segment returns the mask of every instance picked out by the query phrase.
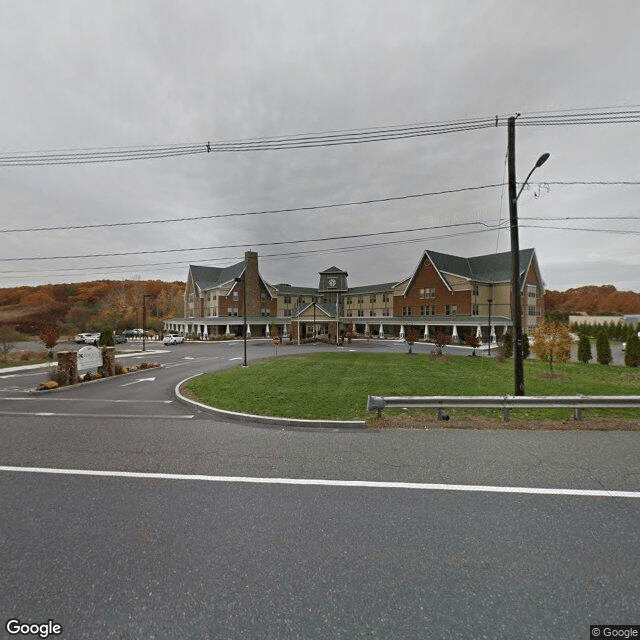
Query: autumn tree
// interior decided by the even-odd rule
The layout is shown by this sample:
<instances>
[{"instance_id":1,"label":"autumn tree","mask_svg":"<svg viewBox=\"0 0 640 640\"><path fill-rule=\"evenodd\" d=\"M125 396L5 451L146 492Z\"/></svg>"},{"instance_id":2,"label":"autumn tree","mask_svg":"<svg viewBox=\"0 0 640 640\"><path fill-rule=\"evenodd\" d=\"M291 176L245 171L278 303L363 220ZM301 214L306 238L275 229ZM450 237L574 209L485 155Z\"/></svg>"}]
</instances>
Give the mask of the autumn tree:
<instances>
[{"instance_id":1,"label":"autumn tree","mask_svg":"<svg viewBox=\"0 0 640 640\"><path fill-rule=\"evenodd\" d=\"M532 332L533 344L533 350L535 354L539 359L549 363L551 372L553 372L553 363L558 362L562 363L568 361L570 357L572 341L568 327L561 323L550 319L546 319L535 327Z\"/></svg>"},{"instance_id":2,"label":"autumn tree","mask_svg":"<svg viewBox=\"0 0 640 640\"><path fill-rule=\"evenodd\" d=\"M602 364L607 365L611 363L612 359L611 349L609 339L604 328L597 334L596 345L596 357L599 363Z\"/></svg>"},{"instance_id":3,"label":"autumn tree","mask_svg":"<svg viewBox=\"0 0 640 640\"><path fill-rule=\"evenodd\" d=\"M579 338L578 348L578 352L577 356L579 361L584 363L588 363L593 357L591 347L591 342L588 335L584 333L580 333Z\"/></svg>"},{"instance_id":4,"label":"autumn tree","mask_svg":"<svg viewBox=\"0 0 640 640\"><path fill-rule=\"evenodd\" d=\"M409 349L408 353L411 354L412 352L412 345L416 342L420 340L420 334L417 330L412 328L407 333L405 339L406 343L409 345Z\"/></svg>"},{"instance_id":5,"label":"autumn tree","mask_svg":"<svg viewBox=\"0 0 640 640\"><path fill-rule=\"evenodd\" d=\"M468 335L466 336L465 341L467 345L473 349L471 356L476 356L476 350L481 344L481 340L474 331L470 331Z\"/></svg>"},{"instance_id":6,"label":"autumn tree","mask_svg":"<svg viewBox=\"0 0 640 640\"><path fill-rule=\"evenodd\" d=\"M450 344L452 339L450 335L443 333L445 332L439 331L436 335L433 341L436 347L435 354L439 356L443 355L443 351L445 346Z\"/></svg>"},{"instance_id":7,"label":"autumn tree","mask_svg":"<svg viewBox=\"0 0 640 640\"><path fill-rule=\"evenodd\" d=\"M39 337L48 351L48 355L51 359L53 355L53 349L56 345L61 334L57 327L51 324L46 324L41 327L39 334Z\"/></svg>"},{"instance_id":8,"label":"autumn tree","mask_svg":"<svg viewBox=\"0 0 640 640\"><path fill-rule=\"evenodd\" d=\"M8 356L11 350L15 348L15 343L20 340L20 334L11 328L4 326L0 326L0 357L5 363L8 359Z\"/></svg>"}]
</instances>

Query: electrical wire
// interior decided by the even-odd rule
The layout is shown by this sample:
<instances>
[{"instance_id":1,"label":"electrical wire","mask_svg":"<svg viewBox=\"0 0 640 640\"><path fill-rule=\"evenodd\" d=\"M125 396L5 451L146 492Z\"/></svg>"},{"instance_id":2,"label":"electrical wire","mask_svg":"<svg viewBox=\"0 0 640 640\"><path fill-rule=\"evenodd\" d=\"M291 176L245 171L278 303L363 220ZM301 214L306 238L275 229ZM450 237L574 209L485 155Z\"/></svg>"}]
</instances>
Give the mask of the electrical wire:
<instances>
[{"instance_id":1,"label":"electrical wire","mask_svg":"<svg viewBox=\"0 0 640 640\"><path fill-rule=\"evenodd\" d=\"M70 230L87 229L168 223L233 217L252 216L281 213L302 212L309 212L317 210L397 201L441 195L473 191L504 186L503 182L472 187L464 187L439 191L391 196L383 198L373 198L362 200L277 209L205 215L163 219L77 225L0 229L0 233L13 233Z\"/></svg>"},{"instance_id":2,"label":"electrical wire","mask_svg":"<svg viewBox=\"0 0 640 640\"><path fill-rule=\"evenodd\" d=\"M141 250L129 252L118 252L76 255L54 256L0 258L0 262L30 261L108 257L113 257L131 255L161 254L231 248L240 248L248 246L254 247L330 241L344 239L370 237L430 230L437 229L480 225L490 228L497 228L482 222L466 222L444 225L375 232L360 234L352 234L319 238L301 239L254 243L248 242L236 245L227 244L203 247L172 249Z\"/></svg>"}]
</instances>

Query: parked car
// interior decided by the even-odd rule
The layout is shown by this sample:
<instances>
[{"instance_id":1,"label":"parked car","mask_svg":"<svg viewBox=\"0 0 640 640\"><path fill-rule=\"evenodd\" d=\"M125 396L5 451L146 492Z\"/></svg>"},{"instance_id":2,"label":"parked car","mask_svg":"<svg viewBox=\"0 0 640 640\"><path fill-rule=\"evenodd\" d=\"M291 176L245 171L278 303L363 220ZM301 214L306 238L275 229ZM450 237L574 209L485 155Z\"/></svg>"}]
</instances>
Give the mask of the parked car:
<instances>
[{"instance_id":1,"label":"parked car","mask_svg":"<svg viewBox=\"0 0 640 640\"><path fill-rule=\"evenodd\" d=\"M88 333L80 333L75 336L75 342L80 344L86 342L87 338L89 338L94 334Z\"/></svg>"},{"instance_id":2,"label":"parked car","mask_svg":"<svg viewBox=\"0 0 640 640\"><path fill-rule=\"evenodd\" d=\"M91 345L98 346L101 334L99 332L97 333L86 334L86 337L84 341L86 345L87 344Z\"/></svg>"},{"instance_id":3,"label":"parked car","mask_svg":"<svg viewBox=\"0 0 640 640\"><path fill-rule=\"evenodd\" d=\"M115 337L115 343L118 344L126 343L127 341L127 337L124 335L120 334L116 334Z\"/></svg>"},{"instance_id":4,"label":"parked car","mask_svg":"<svg viewBox=\"0 0 640 640\"><path fill-rule=\"evenodd\" d=\"M166 334L163 339L163 345L179 344L184 342L184 337L178 334Z\"/></svg>"}]
</instances>

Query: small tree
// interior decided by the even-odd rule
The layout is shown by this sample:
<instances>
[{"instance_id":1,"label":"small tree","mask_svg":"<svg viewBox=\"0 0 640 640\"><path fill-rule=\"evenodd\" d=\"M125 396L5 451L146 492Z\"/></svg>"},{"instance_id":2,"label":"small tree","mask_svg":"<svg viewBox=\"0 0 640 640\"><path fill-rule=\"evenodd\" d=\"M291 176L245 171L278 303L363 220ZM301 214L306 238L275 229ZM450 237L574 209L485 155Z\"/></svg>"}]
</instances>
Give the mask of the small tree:
<instances>
[{"instance_id":1,"label":"small tree","mask_svg":"<svg viewBox=\"0 0 640 640\"><path fill-rule=\"evenodd\" d=\"M528 334L524 333L522 337L522 355L523 359L527 359L529 357L531 349Z\"/></svg>"},{"instance_id":2,"label":"small tree","mask_svg":"<svg viewBox=\"0 0 640 640\"><path fill-rule=\"evenodd\" d=\"M596 358L600 364L608 365L612 361L612 357L609 339L607 336L606 330L602 329L597 335L596 344Z\"/></svg>"},{"instance_id":3,"label":"small tree","mask_svg":"<svg viewBox=\"0 0 640 640\"><path fill-rule=\"evenodd\" d=\"M405 339L406 343L409 345L409 349L408 354L412 354L412 345L420 339L420 333L414 329L410 329L407 333Z\"/></svg>"},{"instance_id":4,"label":"small tree","mask_svg":"<svg viewBox=\"0 0 640 640\"><path fill-rule=\"evenodd\" d=\"M0 330L0 357L5 363L8 359L8 356L11 350L13 350L16 342L20 340L20 336L18 332L3 326Z\"/></svg>"},{"instance_id":5,"label":"small tree","mask_svg":"<svg viewBox=\"0 0 640 640\"><path fill-rule=\"evenodd\" d=\"M629 367L636 367L640 366L640 340L634 331L630 336L626 344L625 351L625 365Z\"/></svg>"},{"instance_id":6,"label":"small tree","mask_svg":"<svg viewBox=\"0 0 640 640\"><path fill-rule=\"evenodd\" d=\"M503 334L502 345L502 352L505 358L509 358L513 356L513 336L511 332L507 332Z\"/></svg>"},{"instance_id":7,"label":"small tree","mask_svg":"<svg viewBox=\"0 0 640 640\"><path fill-rule=\"evenodd\" d=\"M50 324L47 324L42 326L40 330L39 337L48 351L48 356L50 359L53 355L53 349L56 345L61 334L59 330L55 326Z\"/></svg>"},{"instance_id":8,"label":"small tree","mask_svg":"<svg viewBox=\"0 0 640 640\"><path fill-rule=\"evenodd\" d=\"M477 336L475 332L471 331L466 337L465 341L468 346L472 347L473 350L471 355L476 357L476 350L481 344L481 339Z\"/></svg>"},{"instance_id":9,"label":"small tree","mask_svg":"<svg viewBox=\"0 0 640 640\"><path fill-rule=\"evenodd\" d=\"M443 351L445 346L451 343L451 337L443 332L438 332L434 340L434 343L436 347L435 354L438 356L443 356Z\"/></svg>"},{"instance_id":10,"label":"small tree","mask_svg":"<svg viewBox=\"0 0 640 640\"><path fill-rule=\"evenodd\" d=\"M589 337L584 333L580 333L579 337L578 352L577 356L579 361L584 363L588 363L593 357L591 347L591 343Z\"/></svg>"},{"instance_id":11,"label":"small tree","mask_svg":"<svg viewBox=\"0 0 640 640\"><path fill-rule=\"evenodd\" d=\"M115 340L114 333L112 329L104 329L100 335L99 342L99 346L115 346Z\"/></svg>"},{"instance_id":12,"label":"small tree","mask_svg":"<svg viewBox=\"0 0 640 640\"><path fill-rule=\"evenodd\" d=\"M532 332L533 342L533 351L538 358L549 363L551 372L553 372L553 362L568 362L570 356L572 341L568 327L561 323L551 319L546 319L538 324Z\"/></svg>"}]
</instances>

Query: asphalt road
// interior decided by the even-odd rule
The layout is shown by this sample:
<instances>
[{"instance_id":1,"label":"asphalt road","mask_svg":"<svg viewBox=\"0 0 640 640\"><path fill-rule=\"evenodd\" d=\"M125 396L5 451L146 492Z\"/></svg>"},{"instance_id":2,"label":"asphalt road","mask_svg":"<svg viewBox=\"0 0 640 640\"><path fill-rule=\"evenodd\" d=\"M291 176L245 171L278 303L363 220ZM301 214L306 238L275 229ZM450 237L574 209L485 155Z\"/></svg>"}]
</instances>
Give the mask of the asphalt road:
<instances>
[{"instance_id":1,"label":"asphalt road","mask_svg":"<svg viewBox=\"0 0 640 640\"><path fill-rule=\"evenodd\" d=\"M180 379L240 363L242 344L223 344L179 345L142 357L162 362L163 367L34 398L26 392L46 376L42 372L0 377L0 551L2 620L60 623L65 638L589 638L589 624L640 623L638 529L640 525L640 432L481 431L452 429L378 431L358 429L292 429L223 422L174 401L173 390ZM250 358L273 354L270 343L251 341ZM47 469L78 470L70 474L49 473ZM384 348L405 350L406 346L390 342ZM629 491L621 498L610 491Z\"/></svg>"}]
</instances>

